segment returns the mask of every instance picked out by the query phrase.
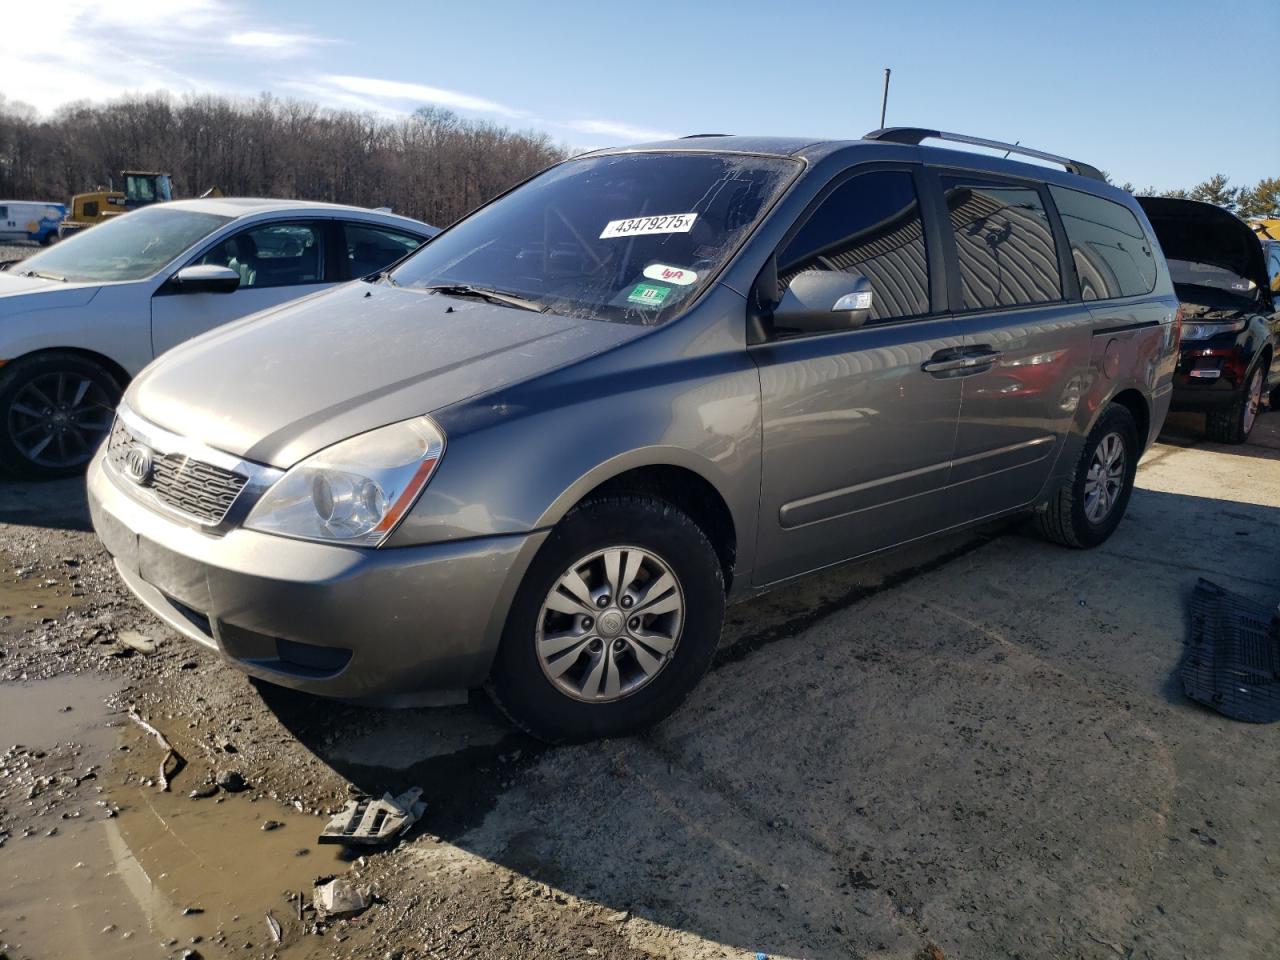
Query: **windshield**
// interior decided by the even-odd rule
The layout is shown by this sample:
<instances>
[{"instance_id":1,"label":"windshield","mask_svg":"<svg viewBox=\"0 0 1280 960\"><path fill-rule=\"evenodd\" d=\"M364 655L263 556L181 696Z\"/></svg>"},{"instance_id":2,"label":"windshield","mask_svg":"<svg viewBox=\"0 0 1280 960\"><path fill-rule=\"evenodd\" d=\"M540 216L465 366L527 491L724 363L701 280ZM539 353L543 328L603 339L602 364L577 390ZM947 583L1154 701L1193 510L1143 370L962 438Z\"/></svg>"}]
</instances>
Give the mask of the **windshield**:
<instances>
[{"instance_id":1,"label":"windshield","mask_svg":"<svg viewBox=\"0 0 1280 960\"><path fill-rule=\"evenodd\" d=\"M752 156L681 153L641 153L585 158L557 166L447 230L392 272L391 279L399 285L459 294L494 292L532 307L564 315L651 325L670 319L692 301L737 248L799 167L793 160Z\"/></svg>"},{"instance_id":2,"label":"windshield","mask_svg":"<svg viewBox=\"0 0 1280 960\"><path fill-rule=\"evenodd\" d=\"M125 281L142 279L151 275L232 218L200 212L161 207L152 207L119 216L75 234L53 247L34 255L12 269L19 274L28 273L73 281Z\"/></svg>"},{"instance_id":3,"label":"windshield","mask_svg":"<svg viewBox=\"0 0 1280 960\"><path fill-rule=\"evenodd\" d=\"M1245 297L1255 297L1256 283L1222 266L1198 261L1175 259L1168 259L1168 264L1171 276L1175 284L1195 285L1223 291Z\"/></svg>"}]
</instances>

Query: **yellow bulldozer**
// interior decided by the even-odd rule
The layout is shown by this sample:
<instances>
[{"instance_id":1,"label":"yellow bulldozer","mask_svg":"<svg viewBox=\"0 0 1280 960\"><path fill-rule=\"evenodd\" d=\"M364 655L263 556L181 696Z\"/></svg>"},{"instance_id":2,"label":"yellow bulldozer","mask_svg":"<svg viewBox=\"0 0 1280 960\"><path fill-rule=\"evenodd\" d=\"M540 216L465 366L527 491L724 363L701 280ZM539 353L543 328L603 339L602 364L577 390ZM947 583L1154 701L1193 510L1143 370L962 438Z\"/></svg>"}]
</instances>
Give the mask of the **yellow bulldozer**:
<instances>
[{"instance_id":1,"label":"yellow bulldozer","mask_svg":"<svg viewBox=\"0 0 1280 960\"><path fill-rule=\"evenodd\" d=\"M113 185L73 196L70 210L60 229L62 236L81 230L140 207L172 200L172 181L169 173L145 171L122 171L121 176L123 190L115 190ZM201 196L222 196L221 191L215 186Z\"/></svg>"}]
</instances>

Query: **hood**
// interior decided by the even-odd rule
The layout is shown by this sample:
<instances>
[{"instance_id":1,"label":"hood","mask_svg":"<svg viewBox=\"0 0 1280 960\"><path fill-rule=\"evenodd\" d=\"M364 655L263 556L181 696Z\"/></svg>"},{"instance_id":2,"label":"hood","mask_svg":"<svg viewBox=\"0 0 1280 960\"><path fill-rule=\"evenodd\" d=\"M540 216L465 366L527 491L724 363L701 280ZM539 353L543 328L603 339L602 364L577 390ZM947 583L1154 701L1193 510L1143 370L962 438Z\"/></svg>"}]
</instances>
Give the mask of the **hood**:
<instances>
[{"instance_id":1,"label":"hood","mask_svg":"<svg viewBox=\"0 0 1280 960\"><path fill-rule=\"evenodd\" d=\"M1207 263L1227 269L1241 277L1251 280L1264 291L1269 288L1265 260L1260 242L1248 225L1227 211L1212 204L1187 199L1154 197L1137 197L1138 201L1148 216L1166 258Z\"/></svg>"},{"instance_id":2,"label":"hood","mask_svg":"<svg viewBox=\"0 0 1280 960\"><path fill-rule=\"evenodd\" d=\"M101 286L98 282L76 283L20 275L21 264L17 263L0 272L0 316L29 309L41 309L57 306L71 306L89 302Z\"/></svg>"},{"instance_id":3,"label":"hood","mask_svg":"<svg viewBox=\"0 0 1280 960\"><path fill-rule=\"evenodd\" d=\"M144 370L131 385L124 402L147 420L236 456L285 468L323 447L378 426L427 413L469 397L494 390L587 357L642 334L648 328L551 315L417 291L356 282L226 326L173 349Z\"/></svg>"}]
</instances>

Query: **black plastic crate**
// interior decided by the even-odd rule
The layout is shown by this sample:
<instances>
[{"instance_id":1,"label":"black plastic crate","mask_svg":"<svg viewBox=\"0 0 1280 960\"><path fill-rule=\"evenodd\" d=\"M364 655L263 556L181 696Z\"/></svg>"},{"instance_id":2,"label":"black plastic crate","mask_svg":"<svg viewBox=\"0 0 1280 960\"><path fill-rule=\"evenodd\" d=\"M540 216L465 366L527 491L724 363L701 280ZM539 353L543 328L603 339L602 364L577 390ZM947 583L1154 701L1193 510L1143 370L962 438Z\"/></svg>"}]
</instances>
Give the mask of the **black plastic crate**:
<instances>
[{"instance_id":1,"label":"black plastic crate","mask_svg":"<svg viewBox=\"0 0 1280 960\"><path fill-rule=\"evenodd\" d=\"M1201 578L1194 589L1191 604L1191 632L1180 675L1186 696L1235 719L1256 723L1268 723L1280 719L1280 613L1274 608L1234 593Z\"/></svg>"}]
</instances>

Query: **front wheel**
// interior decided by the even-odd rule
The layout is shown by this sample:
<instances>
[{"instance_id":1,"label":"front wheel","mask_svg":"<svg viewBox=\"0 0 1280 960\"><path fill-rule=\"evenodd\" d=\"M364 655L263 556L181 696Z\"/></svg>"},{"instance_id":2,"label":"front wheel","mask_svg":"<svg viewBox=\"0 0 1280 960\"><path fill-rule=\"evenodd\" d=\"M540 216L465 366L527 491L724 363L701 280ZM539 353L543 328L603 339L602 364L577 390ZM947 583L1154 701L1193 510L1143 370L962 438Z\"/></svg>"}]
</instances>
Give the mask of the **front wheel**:
<instances>
[{"instance_id":1,"label":"front wheel","mask_svg":"<svg viewBox=\"0 0 1280 960\"><path fill-rule=\"evenodd\" d=\"M684 512L661 500L643 495L620 495L589 500L575 508L555 528L535 558L516 595L489 681L490 695L511 720L532 735L550 742L578 741L631 734L656 723L675 710L706 671L720 637L725 605L724 580L718 557L703 531Z\"/></svg>"},{"instance_id":2,"label":"front wheel","mask_svg":"<svg viewBox=\"0 0 1280 960\"><path fill-rule=\"evenodd\" d=\"M1108 539L1122 519L1131 495L1140 450L1136 426L1132 414L1122 405L1113 403L1107 407L1087 437L1073 474L1051 497L1047 505L1035 515L1036 526L1044 537L1062 545L1078 548L1093 548Z\"/></svg>"},{"instance_id":3,"label":"front wheel","mask_svg":"<svg viewBox=\"0 0 1280 960\"><path fill-rule=\"evenodd\" d=\"M1260 365L1254 369L1241 396L1225 409L1209 411L1206 416L1206 433L1212 441L1227 444L1240 444L1246 442L1252 430L1261 407L1263 390L1267 370Z\"/></svg>"},{"instance_id":4,"label":"front wheel","mask_svg":"<svg viewBox=\"0 0 1280 960\"><path fill-rule=\"evenodd\" d=\"M114 376L87 356L57 351L20 358L0 368L0 464L9 474L28 479L50 479L73 475L82 471L110 430L114 412L123 390Z\"/></svg>"}]
</instances>

